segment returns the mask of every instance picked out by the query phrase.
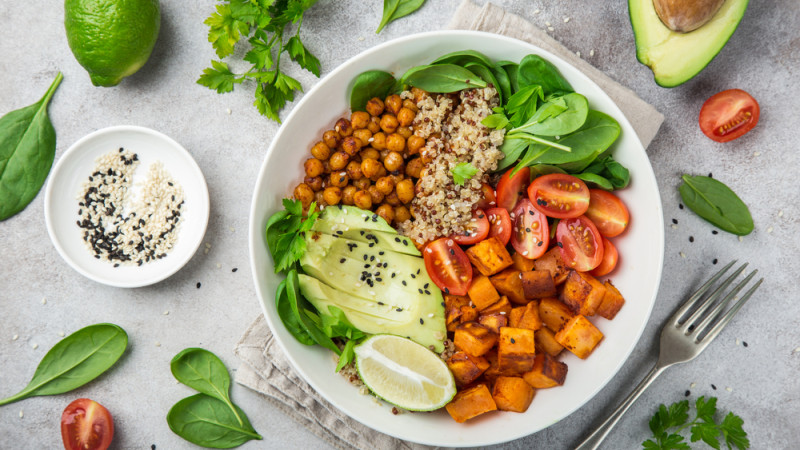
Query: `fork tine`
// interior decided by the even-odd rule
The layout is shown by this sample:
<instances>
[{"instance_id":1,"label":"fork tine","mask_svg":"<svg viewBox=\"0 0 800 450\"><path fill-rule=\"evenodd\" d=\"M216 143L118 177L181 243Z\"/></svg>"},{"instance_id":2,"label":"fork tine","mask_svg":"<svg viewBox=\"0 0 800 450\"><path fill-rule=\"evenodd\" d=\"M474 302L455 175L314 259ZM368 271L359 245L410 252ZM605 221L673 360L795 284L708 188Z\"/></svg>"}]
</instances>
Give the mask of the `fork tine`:
<instances>
[{"instance_id":1,"label":"fork tine","mask_svg":"<svg viewBox=\"0 0 800 450\"><path fill-rule=\"evenodd\" d=\"M715 338L730 321L754 293L764 280L762 277L755 285L748 290L745 294L723 317L699 342L705 341L709 342Z\"/></svg>"},{"instance_id":2,"label":"fork tine","mask_svg":"<svg viewBox=\"0 0 800 450\"><path fill-rule=\"evenodd\" d=\"M722 294L730 285L744 270L749 263L745 263L725 280L709 295L692 315L681 324L681 326L685 325L689 330L689 332L697 330L696 322L700 319L711 306Z\"/></svg>"},{"instance_id":3,"label":"fork tine","mask_svg":"<svg viewBox=\"0 0 800 450\"><path fill-rule=\"evenodd\" d=\"M709 324L717 319L721 313L735 297L750 281L757 273L758 271L754 270L742 281L731 290L716 306L710 313L706 315L702 322L694 327L694 330L697 331L696 336L696 342L700 341L699 337Z\"/></svg>"},{"instance_id":4,"label":"fork tine","mask_svg":"<svg viewBox=\"0 0 800 450\"><path fill-rule=\"evenodd\" d=\"M737 260L733 260L724 267L696 291L673 315L669 320L673 325L677 325L681 317L694 306L711 287L715 283L723 276L725 272L737 262Z\"/></svg>"}]
</instances>

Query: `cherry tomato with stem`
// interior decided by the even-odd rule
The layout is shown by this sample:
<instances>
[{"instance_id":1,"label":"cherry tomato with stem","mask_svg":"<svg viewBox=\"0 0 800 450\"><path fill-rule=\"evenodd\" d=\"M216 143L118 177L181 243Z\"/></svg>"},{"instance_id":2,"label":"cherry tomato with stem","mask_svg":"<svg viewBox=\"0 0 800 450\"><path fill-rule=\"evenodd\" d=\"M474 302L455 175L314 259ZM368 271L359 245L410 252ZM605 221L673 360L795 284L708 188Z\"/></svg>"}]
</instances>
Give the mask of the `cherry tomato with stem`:
<instances>
[{"instance_id":1,"label":"cherry tomato with stem","mask_svg":"<svg viewBox=\"0 0 800 450\"><path fill-rule=\"evenodd\" d=\"M85 398L80 398L70 403L62 413L61 422L61 432L64 445L67 450L105 450L110 446L114 433L114 428L112 416L107 409L95 401Z\"/></svg>"},{"instance_id":2,"label":"cherry tomato with stem","mask_svg":"<svg viewBox=\"0 0 800 450\"><path fill-rule=\"evenodd\" d=\"M596 189L590 189L590 200L589 207L585 214L596 226L601 235L605 237L614 237L620 235L627 227L630 219L628 210L624 203L615 195L607 191Z\"/></svg>"},{"instance_id":3,"label":"cherry tomato with stem","mask_svg":"<svg viewBox=\"0 0 800 450\"><path fill-rule=\"evenodd\" d=\"M604 248L602 241L602 237L593 222L585 216L559 220L556 231L556 239L560 248L562 259L567 267L582 272L590 271L597 267L603 259Z\"/></svg>"},{"instance_id":4,"label":"cherry tomato with stem","mask_svg":"<svg viewBox=\"0 0 800 450\"><path fill-rule=\"evenodd\" d=\"M428 243L422 253L427 271L433 282L443 291L447 294L460 295L465 295L472 280L472 267L466 254L451 238L445 237Z\"/></svg>"},{"instance_id":5,"label":"cherry tomato with stem","mask_svg":"<svg viewBox=\"0 0 800 450\"><path fill-rule=\"evenodd\" d=\"M616 267L618 260L618 252L615 246L607 238L602 238L603 246L603 258L599 265L592 270L590 274L596 277L602 277L612 272Z\"/></svg>"},{"instance_id":6,"label":"cherry tomato with stem","mask_svg":"<svg viewBox=\"0 0 800 450\"><path fill-rule=\"evenodd\" d=\"M504 245L507 245L511 237L512 229L512 224L509 213L505 208L493 208L486 211L486 213L490 226L489 236L497 237Z\"/></svg>"},{"instance_id":7,"label":"cherry tomato with stem","mask_svg":"<svg viewBox=\"0 0 800 450\"><path fill-rule=\"evenodd\" d=\"M485 239L489 235L490 229L490 224L486 214L483 210L478 209L473 212L473 216L467 224L464 233L451 236L458 244L465 245L473 245Z\"/></svg>"},{"instance_id":8,"label":"cherry tomato with stem","mask_svg":"<svg viewBox=\"0 0 800 450\"><path fill-rule=\"evenodd\" d=\"M758 122L760 114L760 108L758 102L745 91L738 89L730 89L718 93L712 96L702 105L699 115L699 125L703 133L712 140L723 143L736 139L750 131Z\"/></svg>"},{"instance_id":9,"label":"cherry tomato with stem","mask_svg":"<svg viewBox=\"0 0 800 450\"><path fill-rule=\"evenodd\" d=\"M530 168L526 167L516 172L512 178L511 174L514 170L513 168L504 173L497 184L497 207L501 207L510 212L517 204L520 198L524 197L526 188L530 182Z\"/></svg>"},{"instance_id":10,"label":"cherry tomato with stem","mask_svg":"<svg viewBox=\"0 0 800 450\"><path fill-rule=\"evenodd\" d=\"M528 186L528 197L537 209L547 216L560 219L567 218L573 218L583 215L589 207L590 201L589 189L583 181L571 175L559 173L554 173L538 177Z\"/></svg>"},{"instance_id":11,"label":"cherry tomato with stem","mask_svg":"<svg viewBox=\"0 0 800 450\"><path fill-rule=\"evenodd\" d=\"M509 216L514 225L512 225L511 244L518 253L525 258L530 259L535 259L543 255L548 249L550 237L549 228L546 216L536 209L531 201L526 198L522 198Z\"/></svg>"}]
</instances>

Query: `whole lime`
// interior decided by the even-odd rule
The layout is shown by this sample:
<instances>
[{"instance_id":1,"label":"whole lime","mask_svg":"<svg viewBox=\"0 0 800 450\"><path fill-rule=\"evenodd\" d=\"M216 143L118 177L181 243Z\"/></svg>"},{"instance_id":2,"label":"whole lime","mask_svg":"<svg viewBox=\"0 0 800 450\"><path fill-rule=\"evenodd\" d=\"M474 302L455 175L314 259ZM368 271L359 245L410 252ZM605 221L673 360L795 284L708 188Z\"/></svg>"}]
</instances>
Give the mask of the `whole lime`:
<instances>
[{"instance_id":1,"label":"whole lime","mask_svg":"<svg viewBox=\"0 0 800 450\"><path fill-rule=\"evenodd\" d=\"M92 83L97 86L115 86L125 77L130 76L141 68L149 58L158 36L160 25L160 9L158 0L65 0L65 26L69 46L77 60L89 73Z\"/></svg>"}]
</instances>

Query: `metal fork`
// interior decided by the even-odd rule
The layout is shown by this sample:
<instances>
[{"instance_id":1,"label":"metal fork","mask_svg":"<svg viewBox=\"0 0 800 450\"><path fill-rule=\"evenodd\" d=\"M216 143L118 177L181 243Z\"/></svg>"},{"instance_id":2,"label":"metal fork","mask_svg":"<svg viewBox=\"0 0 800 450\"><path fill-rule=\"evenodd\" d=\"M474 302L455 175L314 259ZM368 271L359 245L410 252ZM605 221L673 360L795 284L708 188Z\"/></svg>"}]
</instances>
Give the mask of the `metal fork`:
<instances>
[{"instance_id":1,"label":"metal fork","mask_svg":"<svg viewBox=\"0 0 800 450\"><path fill-rule=\"evenodd\" d=\"M735 299L737 294L751 281L758 271L754 270L720 300L725 291L746 268L747 262L726 279L710 294L706 295L713 286L736 262L734 259L697 290L666 322L661 332L659 357L657 363L637 387L595 431L590 434L575 450L596 450L622 416L644 391L664 370L673 365L689 361L697 357L724 328L763 282L763 278L759 279L723 316L724 309Z\"/></svg>"}]
</instances>

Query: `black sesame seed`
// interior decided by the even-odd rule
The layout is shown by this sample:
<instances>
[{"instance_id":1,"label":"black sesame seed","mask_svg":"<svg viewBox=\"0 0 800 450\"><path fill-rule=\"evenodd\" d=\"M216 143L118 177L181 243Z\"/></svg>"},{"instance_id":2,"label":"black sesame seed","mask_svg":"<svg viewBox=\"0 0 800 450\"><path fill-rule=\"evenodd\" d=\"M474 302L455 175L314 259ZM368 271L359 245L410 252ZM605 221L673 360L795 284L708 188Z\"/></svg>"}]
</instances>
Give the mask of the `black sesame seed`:
<instances>
[{"instance_id":1,"label":"black sesame seed","mask_svg":"<svg viewBox=\"0 0 800 450\"><path fill-rule=\"evenodd\" d=\"M368 260L368 255L364 254L363 256L363 260L366 261Z\"/></svg>"},{"instance_id":2,"label":"black sesame seed","mask_svg":"<svg viewBox=\"0 0 800 450\"><path fill-rule=\"evenodd\" d=\"M360 234L362 237L365 233L365 232L364 230L360 230Z\"/></svg>"},{"instance_id":3,"label":"black sesame seed","mask_svg":"<svg viewBox=\"0 0 800 450\"><path fill-rule=\"evenodd\" d=\"M748 347L748 343L744 341L742 341L742 343L744 347Z\"/></svg>"},{"instance_id":4,"label":"black sesame seed","mask_svg":"<svg viewBox=\"0 0 800 450\"><path fill-rule=\"evenodd\" d=\"M712 389L715 390L718 388L713 384L711 384Z\"/></svg>"},{"instance_id":5,"label":"black sesame seed","mask_svg":"<svg viewBox=\"0 0 800 450\"><path fill-rule=\"evenodd\" d=\"M342 264L346 262L346 259L345 258L341 258L340 260L340 264Z\"/></svg>"},{"instance_id":6,"label":"black sesame seed","mask_svg":"<svg viewBox=\"0 0 800 450\"><path fill-rule=\"evenodd\" d=\"M421 317L419 320L420 324L424 324L424 321Z\"/></svg>"},{"instance_id":7,"label":"black sesame seed","mask_svg":"<svg viewBox=\"0 0 800 450\"><path fill-rule=\"evenodd\" d=\"M449 249L450 254L454 256L455 254L455 253L454 249L450 248L452 249Z\"/></svg>"},{"instance_id":8,"label":"black sesame seed","mask_svg":"<svg viewBox=\"0 0 800 450\"><path fill-rule=\"evenodd\" d=\"M343 236L343 232L341 230L337 230L336 233L336 234L341 236L342 234Z\"/></svg>"},{"instance_id":9,"label":"black sesame seed","mask_svg":"<svg viewBox=\"0 0 800 450\"><path fill-rule=\"evenodd\" d=\"M234 272L234 273L238 271L238 268L234 268L233 267L232 272Z\"/></svg>"},{"instance_id":10,"label":"black sesame seed","mask_svg":"<svg viewBox=\"0 0 800 450\"><path fill-rule=\"evenodd\" d=\"M684 209L684 205L681 203L679 203L679 209L682 209L680 210Z\"/></svg>"},{"instance_id":11,"label":"black sesame seed","mask_svg":"<svg viewBox=\"0 0 800 450\"><path fill-rule=\"evenodd\" d=\"M423 294L423 290L422 289L418 289L419 294Z\"/></svg>"},{"instance_id":12,"label":"black sesame seed","mask_svg":"<svg viewBox=\"0 0 800 450\"><path fill-rule=\"evenodd\" d=\"M689 397L690 395L690 391L688 390L686 390L684 395L686 396L684 397Z\"/></svg>"},{"instance_id":13,"label":"black sesame seed","mask_svg":"<svg viewBox=\"0 0 800 450\"><path fill-rule=\"evenodd\" d=\"M717 232L719 231L715 230L710 231L715 235L719 233Z\"/></svg>"},{"instance_id":14,"label":"black sesame seed","mask_svg":"<svg viewBox=\"0 0 800 450\"><path fill-rule=\"evenodd\" d=\"M379 301L378 300L377 304L383 306L384 304L383 302Z\"/></svg>"},{"instance_id":15,"label":"black sesame seed","mask_svg":"<svg viewBox=\"0 0 800 450\"><path fill-rule=\"evenodd\" d=\"M510 341L512 344L515 343L515 339L513 338L511 338Z\"/></svg>"},{"instance_id":16,"label":"black sesame seed","mask_svg":"<svg viewBox=\"0 0 800 450\"><path fill-rule=\"evenodd\" d=\"M397 241L398 243L402 241L401 240L399 237L397 237L394 239L396 243Z\"/></svg>"},{"instance_id":17,"label":"black sesame seed","mask_svg":"<svg viewBox=\"0 0 800 450\"><path fill-rule=\"evenodd\" d=\"M378 254L382 256L383 255L386 253L383 251L379 251L379 252Z\"/></svg>"},{"instance_id":18,"label":"black sesame seed","mask_svg":"<svg viewBox=\"0 0 800 450\"><path fill-rule=\"evenodd\" d=\"M402 282L403 286L407 286L407 283L404 279Z\"/></svg>"},{"instance_id":19,"label":"black sesame seed","mask_svg":"<svg viewBox=\"0 0 800 450\"><path fill-rule=\"evenodd\" d=\"M678 220L674 218L672 220L673 225L674 224L678 224Z\"/></svg>"},{"instance_id":20,"label":"black sesame seed","mask_svg":"<svg viewBox=\"0 0 800 450\"><path fill-rule=\"evenodd\" d=\"M429 283L425 283L423 287L423 288L427 289L429 285Z\"/></svg>"},{"instance_id":21,"label":"black sesame seed","mask_svg":"<svg viewBox=\"0 0 800 450\"><path fill-rule=\"evenodd\" d=\"M416 277L416 275L415 274L411 274L412 279L415 279Z\"/></svg>"},{"instance_id":22,"label":"black sesame seed","mask_svg":"<svg viewBox=\"0 0 800 450\"><path fill-rule=\"evenodd\" d=\"M420 273L420 269L419 268L416 272L416 274L419 274Z\"/></svg>"},{"instance_id":23,"label":"black sesame seed","mask_svg":"<svg viewBox=\"0 0 800 450\"><path fill-rule=\"evenodd\" d=\"M531 229L528 227L527 228L526 226L525 231L529 233L531 232Z\"/></svg>"},{"instance_id":24,"label":"black sesame seed","mask_svg":"<svg viewBox=\"0 0 800 450\"><path fill-rule=\"evenodd\" d=\"M688 240L690 241L688 242L694 242L694 238L693 236L689 236Z\"/></svg>"},{"instance_id":25,"label":"black sesame seed","mask_svg":"<svg viewBox=\"0 0 800 450\"><path fill-rule=\"evenodd\" d=\"M378 282L382 282L382 278L378 277L377 277L374 279Z\"/></svg>"},{"instance_id":26,"label":"black sesame seed","mask_svg":"<svg viewBox=\"0 0 800 450\"><path fill-rule=\"evenodd\" d=\"M450 288L446 287L445 286L444 291L447 295L448 294L450 293L449 289Z\"/></svg>"},{"instance_id":27,"label":"black sesame seed","mask_svg":"<svg viewBox=\"0 0 800 450\"><path fill-rule=\"evenodd\" d=\"M425 290L424 293L427 295L431 295L431 292L429 290Z\"/></svg>"},{"instance_id":28,"label":"black sesame seed","mask_svg":"<svg viewBox=\"0 0 800 450\"><path fill-rule=\"evenodd\" d=\"M201 282L197 282L196 284L196 288L198 289L201 288Z\"/></svg>"},{"instance_id":29,"label":"black sesame seed","mask_svg":"<svg viewBox=\"0 0 800 450\"><path fill-rule=\"evenodd\" d=\"M445 302L443 302L445 301L441 302L441 306L445 307L443 306L445 306Z\"/></svg>"},{"instance_id":30,"label":"black sesame seed","mask_svg":"<svg viewBox=\"0 0 800 450\"><path fill-rule=\"evenodd\" d=\"M543 241L538 241L537 246L541 246L543 245Z\"/></svg>"},{"instance_id":31,"label":"black sesame seed","mask_svg":"<svg viewBox=\"0 0 800 450\"><path fill-rule=\"evenodd\" d=\"M557 245L561 248L563 248L563 244L561 242L557 242Z\"/></svg>"},{"instance_id":32,"label":"black sesame seed","mask_svg":"<svg viewBox=\"0 0 800 450\"><path fill-rule=\"evenodd\" d=\"M714 260L713 258L712 264L716 265L718 261L716 258Z\"/></svg>"},{"instance_id":33,"label":"black sesame seed","mask_svg":"<svg viewBox=\"0 0 800 450\"><path fill-rule=\"evenodd\" d=\"M403 309L398 307L396 310L398 312L402 312L403 310Z\"/></svg>"}]
</instances>

